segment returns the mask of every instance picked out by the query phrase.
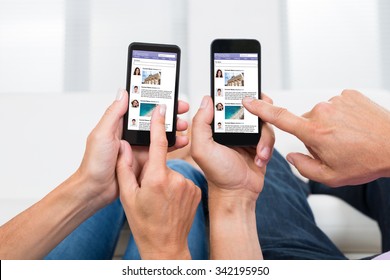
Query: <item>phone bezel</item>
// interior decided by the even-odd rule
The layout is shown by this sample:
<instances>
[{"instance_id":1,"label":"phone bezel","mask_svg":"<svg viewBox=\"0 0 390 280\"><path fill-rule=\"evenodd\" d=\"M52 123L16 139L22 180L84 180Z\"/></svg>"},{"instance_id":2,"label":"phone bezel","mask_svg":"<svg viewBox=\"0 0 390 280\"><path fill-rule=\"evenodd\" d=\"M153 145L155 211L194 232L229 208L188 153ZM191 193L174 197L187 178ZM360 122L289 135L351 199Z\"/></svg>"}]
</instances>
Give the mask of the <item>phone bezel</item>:
<instances>
[{"instance_id":1,"label":"phone bezel","mask_svg":"<svg viewBox=\"0 0 390 280\"><path fill-rule=\"evenodd\" d=\"M210 70L211 84L211 95L214 105L216 100L214 100L215 94L215 76L214 54L217 53L258 53L258 98L261 99L261 45L257 40L253 39L215 39L211 44L211 66ZM261 135L261 120L259 117L258 121L259 133L215 133L214 124L214 117L212 123L213 139L217 142L225 145L232 146L253 146L257 145ZM215 109L213 109L213 116L215 112Z\"/></svg>"},{"instance_id":2,"label":"phone bezel","mask_svg":"<svg viewBox=\"0 0 390 280\"><path fill-rule=\"evenodd\" d=\"M166 132L166 136L168 141L168 146L172 146L175 144L176 136L176 124L178 105L178 99L180 67L180 57L181 51L179 47L174 45L147 43L134 42L129 45L128 50L127 74L126 83L126 89L128 93L129 99L129 103L131 96L130 88L132 73L132 52L135 50L148 51L165 52L174 53L177 55L176 70L176 75L173 104L174 111L173 115L172 124L172 132ZM124 115L123 128L123 134L122 138L127 141L132 145L137 145L146 146L150 145L150 131L134 130L128 130L128 117L129 107Z\"/></svg>"}]
</instances>

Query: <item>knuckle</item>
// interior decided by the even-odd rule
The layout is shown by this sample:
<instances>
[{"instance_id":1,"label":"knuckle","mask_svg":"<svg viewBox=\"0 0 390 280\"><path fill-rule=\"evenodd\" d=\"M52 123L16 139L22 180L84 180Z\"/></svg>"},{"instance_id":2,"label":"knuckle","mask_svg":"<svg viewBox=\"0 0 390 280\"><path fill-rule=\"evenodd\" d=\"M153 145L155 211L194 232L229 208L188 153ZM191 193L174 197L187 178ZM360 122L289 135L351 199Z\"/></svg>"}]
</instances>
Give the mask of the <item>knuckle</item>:
<instances>
[{"instance_id":1,"label":"knuckle","mask_svg":"<svg viewBox=\"0 0 390 280\"><path fill-rule=\"evenodd\" d=\"M187 189L189 193L191 198L196 201L197 199L198 201L198 196L200 199L201 193L200 188L196 186L191 180L187 179L186 178L187 184Z\"/></svg>"},{"instance_id":2,"label":"knuckle","mask_svg":"<svg viewBox=\"0 0 390 280\"><path fill-rule=\"evenodd\" d=\"M194 141L192 141L190 149L190 153L192 158L196 161L200 160L204 155L204 152L201 145L198 144Z\"/></svg>"},{"instance_id":3,"label":"knuckle","mask_svg":"<svg viewBox=\"0 0 390 280\"><path fill-rule=\"evenodd\" d=\"M172 189L174 193L183 192L184 189L185 191L186 184L186 180L183 175L180 174L175 171L171 171L173 172L169 177L169 185L171 189Z\"/></svg>"},{"instance_id":4,"label":"knuckle","mask_svg":"<svg viewBox=\"0 0 390 280\"><path fill-rule=\"evenodd\" d=\"M264 124L264 128L266 132L266 134L269 138L271 141L275 142L275 133L273 128L274 127L268 124Z\"/></svg>"},{"instance_id":5,"label":"knuckle","mask_svg":"<svg viewBox=\"0 0 390 280\"><path fill-rule=\"evenodd\" d=\"M329 102L321 102L319 103L314 106L312 111L320 114L326 113L325 114L329 113L329 112L331 108L331 107Z\"/></svg>"},{"instance_id":6,"label":"knuckle","mask_svg":"<svg viewBox=\"0 0 390 280\"><path fill-rule=\"evenodd\" d=\"M341 94L342 97L353 98L361 96L362 94L358 91L350 89L344 89Z\"/></svg>"},{"instance_id":7,"label":"knuckle","mask_svg":"<svg viewBox=\"0 0 390 280\"><path fill-rule=\"evenodd\" d=\"M200 202L202 193L201 194L201 189L194 184L193 187L195 191L194 197L197 202Z\"/></svg>"},{"instance_id":8,"label":"knuckle","mask_svg":"<svg viewBox=\"0 0 390 280\"><path fill-rule=\"evenodd\" d=\"M166 137L158 137L154 139L153 144L154 145L158 147L159 148L167 148L168 146L168 139L167 141Z\"/></svg>"},{"instance_id":9,"label":"knuckle","mask_svg":"<svg viewBox=\"0 0 390 280\"><path fill-rule=\"evenodd\" d=\"M154 172L153 174L149 174L143 178L141 185L142 185L143 182L144 184L149 186L154 187L164 186L168 180L167 179L164 172L160 171L161 172Z\"/></svg>"},{"instance_id":10,"label":"knuckle","mask_svg":"<svg viewBox=\"0 0 390 280\"><path fill-rule=\"evenodd\" d=\"M113 105L112 105L110 106L106 109L106 110L104 114L105 117L115 115L115 110L113 109Z\"/></svg>"},{"instance_id":11,"label":"knuckle","mask_svg":"<svg viewBox=\"0 0 390 280\"><path fill-rule=\"evenodd\" d=\"M334 96L330 98L328 102L330 103L334 103L338 101L339 100L341 96Z\"/></svg>"},{"instance_id":12,"label":"knuckle","mask_svg":"<svg viewBox=\"0 0 390 280\"><path fill-rule=\"evenodd\" d=\"M202 123L198 112L193 118L192 121L192 126L194 127L198 127L200 125L202 125Z\"/></svg>"},{"instance_id":13,"label":"knuckle","mask_svg":"<svg viewBox=\"0 0 390 280\"><path fill-rule=\"evenodd\" d=\"M102 138L103 137L100 131L99 133L99 130L95 129L88 135L87 140L87 144L90 145L95 142Z\"/></svg>"},{"instance_id":14,"label":"knuckle","mask_svg":"<svg viewBox=\"0 0 390 280\"><path fill-rule=\"evenodd\" d=\"M260 141L261 141L262 145L269 146L269 145L273 146L276 140L274 131L272 126L268 124L263 124Z\"/></svg>"},{"instance_id":15,"label":"knuckle","mask_svg":"<svg viewBox=\"0 0 390 280\"><path fill-rule=\"evenodd\" d=\"M153 177L148 179L143 182L147 187L151 189L158 190L164 187L164 180L162 180L153 176ZM142 187L142 182L141 185Z\"/></svg>"},{"instance_id":16,"label":"knuckle","mask_svg":"<svg viewBox=\"0 0 390 280\"><path fill-rule=\"evenodd\" d=\"M273 116L272 117L275 122L276 122L283 119L284 117L288 112L289 111L285 108L278 108L273 112Z\"/></svg>"},{"instance_id":17,"label":"knuckle","mask_svg":"<svg viewBox=\"0 0 390 280\"><path fill-rule=\"evenodd\" d=\"M185 187L187 182L186 179L183 175L177 174L175 182L177 187L181 187L179 188Z\"/></svg>"},{"instance_id":18,"label":"knuckle","mask_svg":"<svg viewBox=\"0 0 390 280\"><path fill-rule=\"evenodd\" d=\"M347 95L352 94L350 93L354 91L349 89L345 89L341 92L341 96L349 96Z\"/></svg>"},{"instance_id":19,"label":"knuckle","mask_svg":"<svg viewBox=\"0 0 390 280\"><path fill-rule=\"evenodd\" d=\"M267 94L266 96L263 92L261 95L261 99L266 102L270 104L273 104L274 103L272 98L270 98Z\"/></svg>"},{"instance_id":20,"label":"knuckle","mask_svg":"<svg viewBox=\"0 0 390 280\"><path fill-rule=\"evenodd\" d=\"M319 175L321 179L321 181L325 182L327 186L334 187L338 185L338 179L336 175L331 171L329 167L325 165L321 165L319 172Z\"/></svg>"}]
</instances>

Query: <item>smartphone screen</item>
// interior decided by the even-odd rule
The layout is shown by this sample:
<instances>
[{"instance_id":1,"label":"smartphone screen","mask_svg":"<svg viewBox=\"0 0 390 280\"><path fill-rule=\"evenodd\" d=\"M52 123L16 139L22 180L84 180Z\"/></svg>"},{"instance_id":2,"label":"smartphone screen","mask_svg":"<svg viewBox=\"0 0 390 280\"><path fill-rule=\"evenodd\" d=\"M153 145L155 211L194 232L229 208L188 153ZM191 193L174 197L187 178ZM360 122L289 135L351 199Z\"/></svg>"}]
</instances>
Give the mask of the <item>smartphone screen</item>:
<instances>
[{"instance_id":1,"label":"smartphone screen","mask_svg":"<svg viewBox=\"0 0 390 280\"><path fill-rule=\"evenodd\" d=\"M216 141L224 144L237 145L254 145L259 138L260 129L260 122L258 117L252 114L245 109L242 104L242 99L246 97L251 97L255 99L260 98L260 49L256 50L249 43L245 44L238 42L243 40L217 40L217 47L212 47L212 88L214 104L214 115L213 130Z\"/></svg>"},{"instance_id":2,"label":"smartphone screen","mask_svg":"<svg viewBox=\"0 0 390 280\"><path fill-rule=\"evenodd\" d=\"M131 144L145 145L149 144L150 128L150 123L152 112L157 105L162 104L166 104L166 114L165 125L170 146L175 139L177 104L178 83L180 50L175 46L138 44L132 44L129 48L127 87L129 94L129 109L125 117L124 134L129 139Z\"/></svg>"}]
</instances>

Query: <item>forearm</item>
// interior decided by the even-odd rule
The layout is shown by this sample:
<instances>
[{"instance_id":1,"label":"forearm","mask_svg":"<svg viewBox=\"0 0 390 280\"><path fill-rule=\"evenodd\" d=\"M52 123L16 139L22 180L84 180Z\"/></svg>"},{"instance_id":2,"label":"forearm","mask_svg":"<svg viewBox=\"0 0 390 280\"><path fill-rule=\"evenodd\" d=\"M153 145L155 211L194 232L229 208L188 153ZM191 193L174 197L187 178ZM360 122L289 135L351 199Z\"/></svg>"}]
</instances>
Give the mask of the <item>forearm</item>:
<instances>
[{"instance_id":1,"label":"forearm","mask_svg":"<svg viewBox=\"0 0 390 280\"><path fill-rule=\"evenodd\" d=\"M210 197L209 202L210 224L210 243L211 259L263 259L257 232L255 212L255 201L236 197L224 198L223 199Z\"/></svg>"},{"instance_id":2,"label":"forearm","mask_svg":"<svg viewBox=\"0 0 390 280\"><path fill-rule=\"evenodd\" d=\"M92 201L87 200L82 187L86 182L80 176L74 175L63 183L41 200L5 224L0 229L0 259L41 259L46 255L59 243L80 224L97 210Z\"/></svg>"}]
</instances>

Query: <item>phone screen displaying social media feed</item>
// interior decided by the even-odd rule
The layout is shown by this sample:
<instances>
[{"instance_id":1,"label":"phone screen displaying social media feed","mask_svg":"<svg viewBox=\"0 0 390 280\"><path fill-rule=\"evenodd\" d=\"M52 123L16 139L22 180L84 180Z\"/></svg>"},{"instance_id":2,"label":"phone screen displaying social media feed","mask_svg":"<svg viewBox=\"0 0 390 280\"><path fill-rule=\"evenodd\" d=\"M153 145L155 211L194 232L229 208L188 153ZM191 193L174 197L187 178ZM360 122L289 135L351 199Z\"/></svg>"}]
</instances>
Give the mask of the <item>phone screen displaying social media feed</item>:
<instances>
[{"instance_id":1,"label":"phone screen displaying social media feed","mask_svg":"<svg viewBox=\"0 0 390 280\"><path fill-rule=\"evenodd\" d=\"M174 106L177 59L177 54L173 53L153 51L133 50L130 75L130 83L128 119L128 130L133 130L150 131L150 121L153 110L158 104L166 104L166 132L172 132L173 128L173 123Z\"/></svg>"},{"instance_id":2,"label":"phone screen displaying social media feed","mask_svg":"<svg viewBox=\"0 0 390 280\"><path fill-rule=\"evenodd\" d=\"M259 98L258 71L258 53L214 53L214 118L214 133L259 133L258 117L252 114L245 109L242 104L242 99L246 97L251 97L255 99Z\"/></svg>"}]
</instances>

